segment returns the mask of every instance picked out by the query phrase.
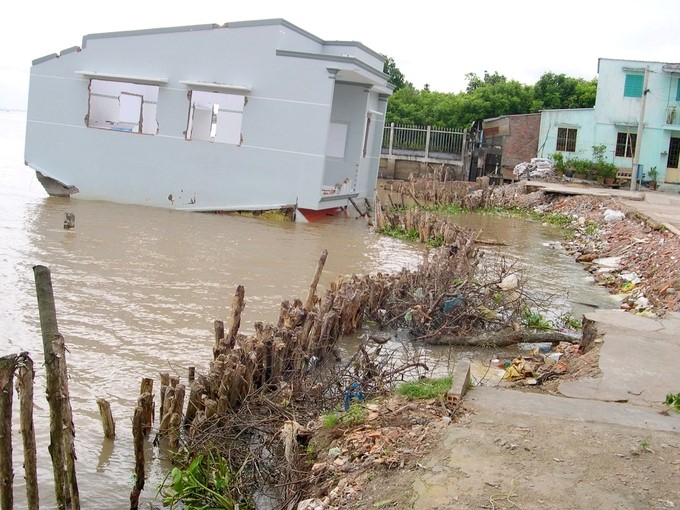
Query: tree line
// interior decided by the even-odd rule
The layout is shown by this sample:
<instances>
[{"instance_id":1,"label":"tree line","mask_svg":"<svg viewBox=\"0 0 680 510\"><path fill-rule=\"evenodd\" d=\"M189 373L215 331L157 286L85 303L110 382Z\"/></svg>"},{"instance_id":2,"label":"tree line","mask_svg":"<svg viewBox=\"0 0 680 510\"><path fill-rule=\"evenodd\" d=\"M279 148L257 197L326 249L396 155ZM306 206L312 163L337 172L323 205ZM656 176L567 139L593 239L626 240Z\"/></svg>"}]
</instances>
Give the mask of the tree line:
<instances>
[{"instance_id":1,"label":"tree line","mask_svg":"<svg viewBox=\"0 0 680 510\"><path fill-rule=\"evenodd\" d=\"M417 125L427 125L456 128L469 128L472 123L477 120L505 115L533 113L549 109L578 108L589 108L594 106L598 79L587 80L549 72L544 73L534 85L527 85L508 78L495 72L492 74L485 71L483 78L471 72L465 75L468 83L466 91L458 93L447 93L431 91L427 85L421 90L416 89L405 77L396 65L393 59L388 57L385 63L384 72L390 76L389 81L396 88L388 103L386 123Z\"/></svg>"}]
</instances>

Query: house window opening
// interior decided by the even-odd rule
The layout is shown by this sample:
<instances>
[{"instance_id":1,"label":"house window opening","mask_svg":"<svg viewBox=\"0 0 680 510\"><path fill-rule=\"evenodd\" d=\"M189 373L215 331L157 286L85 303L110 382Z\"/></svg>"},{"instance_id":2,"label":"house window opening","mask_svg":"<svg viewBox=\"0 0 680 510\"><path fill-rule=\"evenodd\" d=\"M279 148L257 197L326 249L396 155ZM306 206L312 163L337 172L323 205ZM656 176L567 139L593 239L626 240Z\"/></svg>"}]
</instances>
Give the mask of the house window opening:
<instances>
[{"instance_id":1,"label":"house window opening","mask_svg":"<svg viewBox=\"0 0 680 510\"><path fill-rule=\"evenodd\" d=\"M632 158L634 155L637 135L633 133L618 133L616 147L615 156L620 157L628 157Z\"/></svg>"},{"instance_id":2,"label":"house window opening","mask_svg":"<svg viewBox=\"0 0 680 510\"><path fill-rule=\"evenodd\" d=\"M158 129L157 116L158 86L127 82L91 79L89 86L89 100L87 122L88 127L115 131L156 135Z\"/></svg>"},{"instance_id":3,"label":"house window opening","mask_svg":"<svg viewBox=\"0 0 680 510\"><path fill-rule=\"evenodd\" d=\"M556 150L566 152L576 152L576 147L577 129L565 128L558 128L557 137Z\"/></svg>"},{"instance_id":4,"label":"house window opening","mask_svg":"<svg viewBox=\"0 0 680 510\"><path fill-rule=\"evenodd\" d=\"M245 96L232 94L191 90L190 96L190 108L186 140L199 140L236 145L241 144L241 134L243 111L245 103Z\"/></svg>"},{"instance_id":5,"label":"house window opening","mask_svg":"<svg viewBox=\"0 0 680 510\"><path fill-rule=\"evenodd\" d=\"M671 137L670 141L668 155L667 168L680 168L680 138Z\"/></svg>"}]
</instances>

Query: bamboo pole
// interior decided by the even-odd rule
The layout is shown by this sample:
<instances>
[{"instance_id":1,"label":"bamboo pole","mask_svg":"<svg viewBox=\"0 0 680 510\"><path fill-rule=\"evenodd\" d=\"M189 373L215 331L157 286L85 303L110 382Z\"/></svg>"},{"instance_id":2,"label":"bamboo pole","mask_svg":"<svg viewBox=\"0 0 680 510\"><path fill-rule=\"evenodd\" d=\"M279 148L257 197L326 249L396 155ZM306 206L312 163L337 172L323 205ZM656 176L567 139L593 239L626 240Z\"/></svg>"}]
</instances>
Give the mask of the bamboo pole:
<instances>
[{"instance_id":1,"label":"bamboo pole","mask_svg":"<svg viewBox=\"0 0 680 510\"><path fill-rule=\"evenodd\" d=\"M314 305L314 300L317 286L324 266L328 255L328 251L324 249L319 259L315 274L311 284L309 290L308 296L304 307L307 312L311 311Z\"/></svg>"},{"instance_id":2,"label":"bamboo pole","mask_svg":"<svg viewBox=\"0 0 680 510\"><path fill-rule=\"evenodd\" d=\"M11 427L12 421L13 379L18 357L17 355L8 355L0 358L0 415L6 417L0 421L0 459L4 459L0 464L0 507L4 510L13 510L13 479L14 475L13 471L12 454L12 434Z\"/></svg>"},{"instance_id":3,"label":"bamboo pole","mask_svg":"<svg viewBox=\"0 0 680 510\"><path fill-rule=\"evenodd\" d=\"M64 431L63 435L67 488L68 492L67 497L71 510L80 510L80 505L79 492L75 464L77 457L75 451L75 429L73 421L68 384L67 365L66 360L64 340L62 334L56 334L53 343L53 347L55 355L59 361L58 364L63 406L63 419Z\"/></svg>"},{"instance_id":4,"label":"bamboo pole","mask_svg":"<svg viewBox=\"0 0 680 510\"><path fill-rule=\"evenodd\" d=\"M66 510L65 482L63 436L64 410L59 369L59 360L55 355L53 347L53 341L58 334L57 319L50 272L46 266L33 266L42 335L46 374L46 395L50 410L50 444L48 448L51 457L55 486L54 484L57 510Z\"/></svg>"},{"instance_id":5,"label":"bamboo pole","mask_svg":"<svg viewBox=\"0 0 680 510\"><path fill-rule=\"evenodd\" d=\"M115 438L115 422L112 415L110 404L107 400L100 398L99 397L96 401L98 405L100 416L102 422L103 430L105 438L111 439Z\"/></svg>"},{"instance_id":6,"label":"bamboo pole","mask_svg":"<svg viewBox=\"0 0 680 510\"><path fill-rule=\"evenodd\" d=\"M18 374L16 386L20 401L20 420L24 454L24 469L26 482L27 510L39 510L39 496L37 476L36 443L33 419L33 384L35 373L33 367L33 362L28 353L21 353L21 359L18 368Z\"/></svg>"}]
</instances>

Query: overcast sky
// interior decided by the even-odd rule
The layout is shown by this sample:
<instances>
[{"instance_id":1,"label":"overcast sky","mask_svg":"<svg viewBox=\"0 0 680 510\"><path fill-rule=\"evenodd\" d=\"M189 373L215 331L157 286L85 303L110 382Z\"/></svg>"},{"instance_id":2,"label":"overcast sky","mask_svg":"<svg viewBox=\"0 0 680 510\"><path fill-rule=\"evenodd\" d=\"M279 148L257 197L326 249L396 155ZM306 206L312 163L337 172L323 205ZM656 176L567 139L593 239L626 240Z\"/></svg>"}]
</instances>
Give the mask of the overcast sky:
<instances>
[{"instance_id":1,"label":"overcast sky","mask_svg":"<svg viewBox=\"0 0 680 510\"><path fill-rule=\"evenodd\" d=\"M599 57L668 62L680 62L680 0L617 1L609 0L568 0L563 2L492 0L467 2L346 0L336 2L289 0L194 0L190 1L120 0L109 2L86 0L34 0L25 2L13 2L0 19L0 109L26 109L28 78L32 60L82 43L85 34L210 23L282 18L325 40L354 40L392 58L408 80L420 89L427 83L432 91L459 92L466 88L465 73L497 72L509 78L531 85L546 71L592 80L597 74L597 61Z\"/></svg>"}]
</instances>

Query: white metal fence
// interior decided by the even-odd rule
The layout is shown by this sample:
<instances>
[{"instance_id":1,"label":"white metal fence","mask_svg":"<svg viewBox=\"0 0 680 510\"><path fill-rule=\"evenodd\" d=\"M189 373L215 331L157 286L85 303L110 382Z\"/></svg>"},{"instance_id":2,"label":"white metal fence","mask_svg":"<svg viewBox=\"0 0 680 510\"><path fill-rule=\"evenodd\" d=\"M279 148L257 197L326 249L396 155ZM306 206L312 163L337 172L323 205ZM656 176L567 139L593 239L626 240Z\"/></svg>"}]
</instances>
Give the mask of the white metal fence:
<instances>
[{"instance_id":1,"label":"white metal fence","mask_svg":"<svg viewBox=\"0 0 680 510\"><path fill-rule=\"evenodd\" d=\"M423 153L427 159L432 153L461 154L465 144L466 130L459 130L452 128L425 126L403 125L392 123L385 126L383 134L383 151L391 155L397 152L409 151Z\"/></svg>"}]
</instances>

